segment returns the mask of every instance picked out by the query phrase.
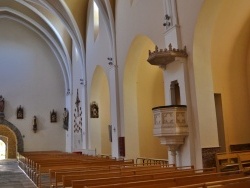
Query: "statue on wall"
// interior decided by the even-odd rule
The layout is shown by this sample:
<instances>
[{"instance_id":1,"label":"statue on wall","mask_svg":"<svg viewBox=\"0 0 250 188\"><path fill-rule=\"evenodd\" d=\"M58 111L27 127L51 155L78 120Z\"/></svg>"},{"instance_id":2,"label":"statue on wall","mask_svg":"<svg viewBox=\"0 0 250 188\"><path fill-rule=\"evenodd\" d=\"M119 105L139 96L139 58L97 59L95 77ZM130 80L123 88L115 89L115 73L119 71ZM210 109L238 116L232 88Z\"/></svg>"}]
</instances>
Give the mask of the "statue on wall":
<instances>
[{"instance_id":1,"label":"statue on wall","mask_svg":"<svg viewBox=\"0 0 250 188\"><path fill-rule=\"evenodd\" d=\"M66 130L68 130L68 125L69 117L69 113L67 109L65 108L64 107L63 120L63 128Z\"/></svg>"},{"instance_id":2,"label":"statue on wall","mask_svg":"<svg viewBox=\"0 0 250 188\"><path fill-rule=\"evenodd\" d=\"M3 97L2 96L1 94L0 96L0 118L4 118L4 112L5 102Z\"/></svg>"},{"instance_id":3,"label":"statue on wall","mask_svg":"<svg viewBox=\"0 0 250 188\"><path fill-rule=\"evenodd\" d=\"M54 110L54 108L52 112L50 112L50 121L53 123L57 122L57 114Z\"/></svg>"},{"instance_id":4,"label":"statue on wall","mask_svg":"<svg viewBox=\"0 0 250 188\"><path fill-rule=\"evenodd\" d=\"M35 115L33 118L33 130L35 134L37 131L37 119Z\"/></svg>"}]
</instances>

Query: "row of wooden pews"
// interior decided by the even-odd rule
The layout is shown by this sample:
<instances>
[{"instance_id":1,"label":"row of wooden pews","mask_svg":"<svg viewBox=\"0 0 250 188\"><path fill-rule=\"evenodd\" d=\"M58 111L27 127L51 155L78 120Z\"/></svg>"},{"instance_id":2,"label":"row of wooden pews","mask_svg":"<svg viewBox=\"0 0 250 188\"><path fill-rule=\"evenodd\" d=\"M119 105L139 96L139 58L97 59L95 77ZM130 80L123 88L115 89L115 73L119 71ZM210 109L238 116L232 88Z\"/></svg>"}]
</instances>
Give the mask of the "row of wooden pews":
<instances>
[{"instance_id":1,"label":"row of wooden pews","mask_svg":"<svg viewBox=\"0 0 250 188\"><path fill-rule=\"evenodd\" d=\"M130 187L139 188L152 188L156 187L159 188L178 187L183 186L183 187L187 186L187 187L195 185L197 188L197 183L200 187L205 185L209 182L215 182L216 180L218 186L220 181L228 180L245 177L244 173L238 172L217 173L205 172L194 172L189 174L184 174L180 173L171 175L171 173L164 176L156 176L152 174L148 174L143 176L128 176L117 178L118 177L112 178L100 178L92 179L78 180L72 181L72 187L75 188L116 188L120 187L125 188L132 188Z\"/></svg>"},{"instance_id":2,"label":"row of wooden pews","mask_svg":"<svg viewBox=\"0 0 250 188\"><path fill-rule=\"evenodd\" d=\"M50 175L50 171L61 170L72 170L72 169L81 171L96 170L96 171L101 170L110 170L110 166L129 166L134 164L134 160L119 160L101 157L97 157L82 155L78 155L70 153L54 151L49 151L47 152L29 152L19 153L18 156L19 165L35 184L39 187L47 186L53 181L49 179Z\"/></svg>"},{"instance_id":3,"label":"row of wooden pews","mask_svg":"<svg viewBox=\"0 0 250 188\"><path fill-rule=\"evenodd\" d=\"M172 187L187 188L206 188L210 187L233 188L239 187L241 188L250 187L250 178L247 172L247 166L243 169L232 170L224 172L218 171L214 168L195 170L193 166L181 167L177 167L167 164L165 160L161 161L157 158L157 162L148 162L149 160L143 158L137 159L135 165L133 160L118 160L105 157L78 155L61 152L31 152L29 153L22 153L19 157L20 165L36 184L39 187L48 187L79 188L150 188L164 188ZM247 154L240 158L247 162ZM47 175L47 182L42 178ZM137 161L145 161L141 163Z\"/></svg>"}]
</instances>

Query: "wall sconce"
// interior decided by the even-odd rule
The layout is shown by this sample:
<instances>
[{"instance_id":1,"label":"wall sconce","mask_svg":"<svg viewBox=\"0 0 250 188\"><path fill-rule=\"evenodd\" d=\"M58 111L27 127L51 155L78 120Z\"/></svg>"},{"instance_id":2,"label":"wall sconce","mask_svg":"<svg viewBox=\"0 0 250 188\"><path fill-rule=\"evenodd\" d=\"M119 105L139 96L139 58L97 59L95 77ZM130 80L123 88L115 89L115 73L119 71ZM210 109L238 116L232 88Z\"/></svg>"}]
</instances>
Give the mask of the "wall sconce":
<instances>
[{"instance_id":1,"label":"wall sconce","mask_svg":"<svg viewBox=\"0 0 250 188\"><path fill-rule=\"evenodd\" d=\"M113 64L112 59L113 58L109 57L107 58L109 62L108 61L109 66L112 66Z\"/></svg>"},{"instance_id":2,"label":"wall sconce","mask_svg":"<svg viewBox=\"0 0 250 188\"><path fill-rule=\"evenodd\" d=\"M165 16L165 20L166 20L164 24L163 22L163 26L168 27L172 24L171 23L170 17L167 13Z\"/></svg>"},{"instance_id":3,"label":"wall sconce","mask_svg":"<svg viewBox=\"0 0 250 188\"><path fill-rule=\"evenodd\" d=\"M33 132L36 133L37 131L37 120L35 115L33 118Z\"/></svg>"},{"instance_id":4,"label":"wall sconce","mask_svg":"<svg viewBox=\"0 0 250 188\"><path fill-rule=\"evenodd\" d=\"M80 80L80 84L83 85L85 85L85 83L84 79L81 78Z\"/></svg>"},{"instance_id":5,"label":"wall sconce","mask_svg":"<svg viewBox=\"0 0 250 188\"><path fill-rule=\"evenodd\" d=\"M67 89L66 94L66 95L70 95L71 94L71 90L69 89Z\"/></svg>"}]
</instances>

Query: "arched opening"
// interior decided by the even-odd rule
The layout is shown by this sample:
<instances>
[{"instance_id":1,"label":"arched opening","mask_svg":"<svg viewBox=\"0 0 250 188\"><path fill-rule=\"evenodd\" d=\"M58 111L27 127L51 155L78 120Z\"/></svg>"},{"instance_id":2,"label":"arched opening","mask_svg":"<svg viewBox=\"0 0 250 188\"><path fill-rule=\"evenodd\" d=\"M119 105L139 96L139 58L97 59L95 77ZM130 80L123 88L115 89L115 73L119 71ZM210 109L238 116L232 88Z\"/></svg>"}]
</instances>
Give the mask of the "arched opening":
<instances>
[{"instance_id":1,"label":"arched opening","mask_svg":"<svg viewBox=\"0 0 250 188\"><path fill-rule=\"evenodd\" d=\"M5 143L6 149L5 157L6 159L8 158L12 159L16 158L17 154L17 152L23 152L24 148L23 142L23 138L19 130L12 124L6 120L4 119L0 119L0 134L1 132L0 139Z\"/></svg>"},{"instance_id":2,"label":"arched opening","mask_svg":"<svg viewBox=\"0 0 250 188\"><path fill-rule=\"evenodd\" d=\"M1 135L0 138L0 160L8 158L6 156L6 155L7 151L6 153L7 148L5 142L1 140Z\"/></svg>"},{"instance_id":3,"label":"arched opening","mask_svg":"<svg viewBox=\"0 0 250 188\"><path fill-rule=\"evenodd\" d=\"M153 136L153 117L152 108L156 106L160 106L165 104L163 75L162 71L159 67L150 65L147 61L148 55L148 50L154 50L155 45L148 37L140 35L135 38L132 43L129 50L125 66L124 79L123 85L124 107L125 138L126 156L128 158L146 157L151 158L167 158L167 147L160 144L159 139Z\"/></svg>"},{"instance_id":4,"label":"arched opening","mask_svg":"<svg viewBox=\"0 0 250 188\"><path fill-rule=\"evenodd\" d=\"M94 72L91 85L90 102L91 104L89 105L90 113L89 111L90 116L89 123L90 137L90 141L91 149L96 149L97 154L110 155L111 155L111 144L109 136L109 126L111 121L110 118L110 94L107 76L106 75L102 67L98 66L97 66ZM97 115L92 115L95 114L94 110L97 111Z\"/></svg>"},{"instance_id":5,"label":"arched opening","mask_svg":"<svg viewBox=\"0 0 250 188\"><path fill-rule=\"evenodd\" d=\"M0 125L1 138L5 138L5 140L1 139L3 142L4 140L5 147L7 146L6 150L4 150L8 152L4 154L6 158L10 158L12 159L16 158L17 154L17 139L15 134L9 127L2 125ZM5 144L8 143L7 145Z\"/></svg>"}]
</instances>

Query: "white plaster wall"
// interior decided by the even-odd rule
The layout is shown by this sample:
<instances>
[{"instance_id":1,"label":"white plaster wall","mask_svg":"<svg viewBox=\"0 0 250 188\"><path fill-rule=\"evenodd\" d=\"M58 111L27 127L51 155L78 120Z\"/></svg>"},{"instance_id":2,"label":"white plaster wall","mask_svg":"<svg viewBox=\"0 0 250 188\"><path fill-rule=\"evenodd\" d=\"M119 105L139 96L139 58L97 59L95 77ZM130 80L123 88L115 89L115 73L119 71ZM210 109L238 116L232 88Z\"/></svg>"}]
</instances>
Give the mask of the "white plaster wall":
<instances>
[{"instance_id":1,"label":"white plaster wall","mask_svg":"<svg viewBox=\"0 0 250 188\"><path fill-rule=\"evenodd\" d=\"M93 14L93 4L91 0L89 3L89 10L87 28L86 58L87 76L87 88L88 94L87 92L88 98L87 105L89 106L92 101L90 94L91 90L91 85L93 80L94 72L95 71L97 66L99 66L103 68L104 74L105 74L108 79L109 77L110 72L110 68L108 64L108 57L111 57L111 51L109 39L106 28L104 24L104 22L103 17L101 13L99 13L100 18L99 23L100 25L99 30L99 34L95 41L94 36ZM100 135L101 128L100 126L97 130L95 126L95 128L96 134L93 134L93 132L91 132L91 126L94 126L97 121L99 120L92 121L94 120L91 120L89 114L88 116L88 134L90 135ZM101 139L97 137L95 138L88 138L89 143L88 147L93 149L93 146L97 143L91 143L91 140L94 139L98 140ZM100 92L97 96L101 96ZM109 126L107 125L112 123L110 122L106 125ZM100 142L99 144L100 148L101 148Z\"/></svg>"},{"instance_id":2,"label":"white plaster wall","mask_svg":"<svg viewBox=\"0 0 250 188\"><path fill-rule=\"evenodd\" d=\"M180 91L180 97L181 99L180 104L182 105L186 105L186 93L185 88L186 90L184 75L184 69L183 64L187 62L184 62L176 61L176 62L169 64L166 67L166 71L164 71L164 75L165 79L164 81L165 87L165 97L166 105L171 105L171 92L170 88L171 82L177 80L179 85Z\"/></svg>"},{"instance_id":3,"label":"white plaster wall","mask_svg":"<svg viewBox=\"0 0 250 188\"><path fill-rule=\"evenodd\" d=\"M93 17L93 13L92 4L90 0L91 7L89 11L88 23L87 28L87 37L86 52L86 56L87 76L87 82L88 93L90 90L93 74L97 65L100 65L104 70L107 76L109 73L109 68L108 64L109 60L106 59L111 56L111 51L109 39L104 23L101 13L100 16L100 23L99 21L100 27L99 34L96 39L97 40L94 40L94 36Z\"/></svg>"},{"instance_id":4,"label":"white plaster wall","mask_svg":"<svg viewBox=\"0 0 250 188\"><path fill-rule=\"evenodd\" d=\"M87 122L85 119L88 118L88 105L84 104L86 103L85 93L87 88L85 77L85 62L82 62L82 61L79 54L75 48L75 44L73 44L72 57L72 62L71 66L72 70L73 86L71 94L68 96L69 100L69 105L68 103L67 108L71 110L71 126L68 132L67 133L67 139L69 143L71 139L71 143L68 144L68 147L71 147L71 150L75 152L79 152L83 149L87 149L88 140L88 137L86 133L88 131L86 126ZM78 96L80 101L79 106L79 112L82 114L76 117L76 113L77 105L76 107L77 90L78 92ZM79 133L74 132L74 125L75 123L82 127L82 133L77 132ZM75 143L77 142L78 144Z\"/></svg>"},{"instance_id":5,"label":"white plaster wall","mask_svg":"<svg viewBox=\"0 0 250 188\"><path fill-rule=\"evenodd\" d=\"M181 105L187 105L187 92L186 94L188 84L186 86L187 81L185 79L185 63L186 65L185 59L181 59L177 61L167 65L165 72L164 70L165 84L165 97L170 100L165 100L167 101L166 105L171 105L171 95L170 86L172 81L177 80L179 84L181 101L180 102ZM192 156L190 151L191 151L192 146L190 146L190 138L192 141L192 134L190 133L188 137L185 138L185 142L184 143L179 149L177 153L177 165L180 166L184 166L193 165ZM187 106L187 110L189 111L191 107L192 106ZM190 126L190 120L188 120L188 124L190 128L191 124ZM192 131L192 129L189 129L189 132L193 132ZM169 159L171 154L169 151Z\"/></svg>"},{"instance_id":6,"label":"white plaster wall","mask_svg":"<svg viewBox=\"0 0 250 188\"><path fill-rule=\"evenodd\" d=\"M0 93L5 99L5 119L15 125L20 131L24 138L24 151L43 150L65 150L65 133L62 127L62 116L65 99L64 101L65 92L63 76L58 62L49 46L36 33L16 22L6 19L0 19ZM20 120L16 118L16 108L21 105L24 109L24 119ZM53 109L57 112L58 118L58 123L50 123L50 113ZM32 130L33 120L33 116L37 116L38 131L35 134Z\"/></svg>"}]
</instances>

